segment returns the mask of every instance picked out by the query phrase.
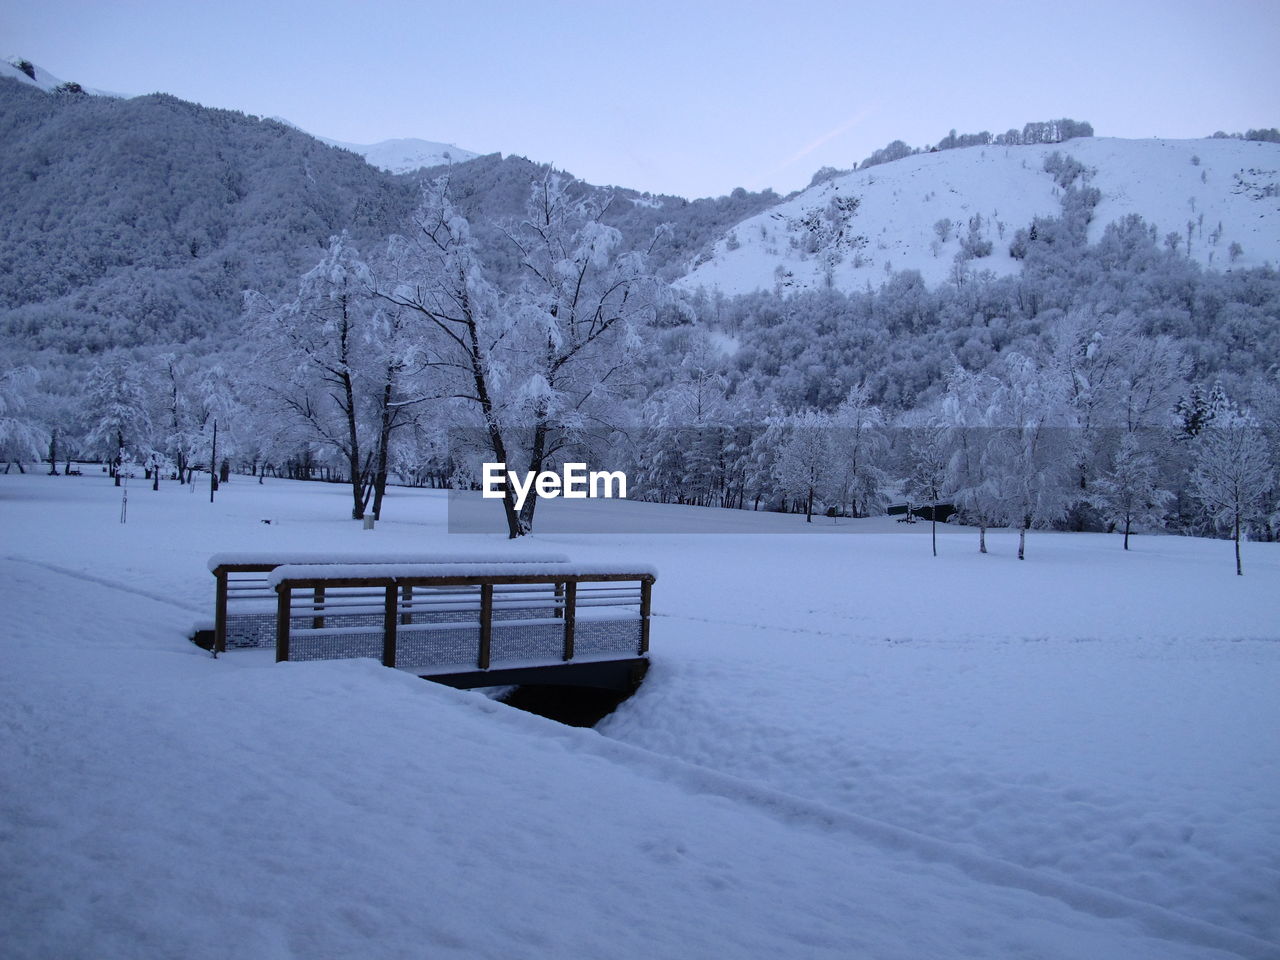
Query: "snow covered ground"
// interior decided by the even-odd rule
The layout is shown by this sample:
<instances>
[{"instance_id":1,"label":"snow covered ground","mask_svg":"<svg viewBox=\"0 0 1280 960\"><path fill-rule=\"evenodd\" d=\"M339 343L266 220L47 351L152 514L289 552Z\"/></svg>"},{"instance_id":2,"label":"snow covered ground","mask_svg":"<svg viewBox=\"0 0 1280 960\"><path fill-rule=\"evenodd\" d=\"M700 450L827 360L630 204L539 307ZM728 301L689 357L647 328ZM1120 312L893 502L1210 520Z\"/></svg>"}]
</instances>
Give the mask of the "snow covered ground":
<instances>
[{"instance_id":1,"label":"snow covered ground","mask_svg":"<svg viewBox=\"0 0 1280 960\"><path fill-rule=\"evenodd\" d=\"M0 611L0 939L5 957L1151 957L1280 957L1280 548L1247 543L1244 578L1234 577L1228 542L1142 537L1127 555L1113 536L1031 534L1026 562L1014 560L1013 535L992 535L993 554L979 557L970 531L948 531L932 559L924 523L912 535L879 521L834 525L823 535L561 533L507 546L495 536L447 534L443 494L395 490L375 532L346 519L343 487L235 478L210 506L206 489L130 487L127 524L120 524L120 490L89 470L84 477L0 476ZM210 618L209 554L230 550L438 552L497 548L657 566L651 677L598 731L572 729L361 661L277 665L233 652L215 662L185 640L192 622ZM613 500L608 508L631 525L651 511L669 529L671 509ZM804 519L737 515L743 531ZM725 529L723 514L690 525Z\"/></svg>"}]
</instances>

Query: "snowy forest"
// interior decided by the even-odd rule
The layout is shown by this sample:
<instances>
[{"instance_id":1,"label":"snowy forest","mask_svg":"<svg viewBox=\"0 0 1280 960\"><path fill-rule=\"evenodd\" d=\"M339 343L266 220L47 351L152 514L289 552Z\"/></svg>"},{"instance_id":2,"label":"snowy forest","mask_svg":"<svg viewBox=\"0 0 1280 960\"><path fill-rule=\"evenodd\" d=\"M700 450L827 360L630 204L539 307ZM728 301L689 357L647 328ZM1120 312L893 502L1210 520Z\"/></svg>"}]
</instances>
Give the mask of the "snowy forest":
<instances>
[{"instance_id":1,"label":"snowy forest","mask_svg":"<svg viewBox=\"0 0 1280 960\"><path fill-rule=\"evenodd\" d=\"M395 177L277 122L195 106L163 95L122 100L34 90L0 79L0 128L9 147L0 158L0 444L13 463L42 459L53 474L82 459L167 484L213 467L228 476L305 478L348 485L352 518L394 511L394 484L474 488L483 460L539 472L573 460L628 472L632 498L737 509L794 511L799 529L816 516L868 516L896 503L953 505L981 540L990 526L1030 529L1116 530L1177 532L1274 539L1280 534L1280 277L1273 266L1237 267L1228 248L1211 270L1187 256L1191 241L1219 243L1203 219L1165 237L1137 214L1109 224L1090 242L1099 196L1088 169L1052 153L1043 163L1060 188L1061 210L987 240L976 225L948 282L930 287L915 270L887 271L882 284L859 291L776 289L734 296L671 285L730 228L781 200L770 191L691 201L589 185L542 164L500 155ZM1052 143L1094 133L1088 123L1059 120L992 137L949 133L936 150ZM518 510L508 494L504 515L512 538L535 530L536 495ZM980 269L994 242L1004 244L1022 269L1001 278ZM899 140L863 162L875 166L913 155ZM938 223L939 239L964 234L964 224Z\"/></svg>"}]
</instances>

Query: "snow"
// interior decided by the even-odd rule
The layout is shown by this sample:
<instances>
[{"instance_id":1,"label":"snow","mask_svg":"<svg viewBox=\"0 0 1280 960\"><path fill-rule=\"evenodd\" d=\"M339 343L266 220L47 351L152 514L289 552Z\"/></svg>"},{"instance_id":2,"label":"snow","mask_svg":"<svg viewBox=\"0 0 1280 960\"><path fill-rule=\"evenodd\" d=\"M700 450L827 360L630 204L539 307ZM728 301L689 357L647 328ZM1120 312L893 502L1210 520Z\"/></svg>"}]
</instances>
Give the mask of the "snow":
<instances>
[{"instance_id":1,"label":"snow","mask_svg":"<svg viewBox=\"0 0 1280 960\"><path fill-rule=\"evenodd\" d=\"M273 587L286 580L330 580L363 578L480 577L525 576L584 576L621 574L656 577L656 567L643 563L629 562L623 565L612 563L556 562L536 562L523 557L514 562L491 561L454 563L440 562L325 564L290 563L279 566L268 574L267 583Z\"/></svg>"},{"instance_id":2,"label":"snow","mask_svg":"<svg viewBox=\"0 0 1280 960\"><path fill-rule=\"evenodd\" d=\"M1174 231L1185 241L1188 221L1196 221L1191 256L1216 269L1280 264L1280 145L1228 139L1189 140L1081 138L1050 145L972 147L917 155L829 179L733 227L716 244L712 256L676 283L687 289L705 288L732 295L776 288L779 268L791 273L794 287L821 289L826 283L821 257L793 246L805 232L796 222L807 213L826 209L834 197L860 197L861 203L849 221L850 232L867 238L860 267L848 253L832 275L833 287L850 292L883 283L887 264L893 271L918 270L930 286L947 281L971 216L979 215L984 219L983 236L993 242L992 255L970 261L969 267L1002 276L1018 272L1021 265L1008 254L1015 231L1029 226L1034 217L1060 215L1060 190L1043 167L1046 156L1058 151L1097 171L1089 182L1103 194L1089 229L1090 242L1098 241L1107 225L1135 212L1156 226L1159 239ZM951 237L935 249L935 224L944 218L953 221ZM1244 251L1233 265L1228 249L1238 242ZM1215 245L1210 236L1221 222L1223 230Z\"/></svg>"},{"instance_id":3,"label":"snow","mask_svg":"<svg viewBox=\"0 0 1280 960\"><path fill-rule=\"evenodd\" d=\"M411 173L423 168L465 162L481 155L461 148L451 143L443 143L413 138L396 138L369 144L358 144L317 137L324 143L360 154L372 165L393 174Z\"/></svg>"},{"instance_id":4,"label":"snow","mask_svg":"<svg viewBox=\"0 0 1280 960\"><path fill-rule=\"evenodd\" d=\"M500 536L449 534L442 492L392 490L376 531L348 520L340 487L234 478L212 503L175 484L130 492L128 524L119 524L120 490L89 470L84 477L0 476L0 605L5 619L0 695L0 936L6 957L128 957L259 957L1058 957L1141 958L1280 957L1280 649L1274 600L1280 586L1280 547L1245 543L1245 577L1235 577L1229 542L1140 536L1126 554L1115 536L1031 534L1025 563L1013 559L1015 533L990 532L991 556L977 555L974 532L948 530L931 558L927 524L908 534L878 521L832 525L823 536L750 535L792 518L724 512L703 526L739 534L613 534L614 522L672 513L627 500L594 504L595 533L540 534L515 548L566 552L577 563L657 563L650 675L639 692L595 731L572 729L362 661L277 664L240 650L214 660L185 640L191 617L211 612L210 552L506 552Z\"/></svg>"},{"instance_id":5,"label":"snow","mask_svg":"<svg viewBox=\"0 0 1280 960\"><path fill-rule=\"evenodd\" d=\"M502 551L443 552L437 551L400 554L387 554L375 552L348 553L282 552L219 553L210 557L206 565L211 573L222 565L347 564L418 564L552 563L569 561L563 553L527 552L524 543L517 541Z\"/></svg>"},{"instance_id":6,"label":"snow","mask_svg":"<svg viewBox=\"0 0 1280 960\"><path fill-rule=\"evenodd\" d=\"M15 65L23 59L15 55L0 61L0 76L17 80L23 83L35 86L46 92L52 92L65 81L50 73L38 64L32 64L35 77L30 77ZM127 99L127 95L99 89L82 86L83 92L92 95Z\"/></svg>"}]
</instances>

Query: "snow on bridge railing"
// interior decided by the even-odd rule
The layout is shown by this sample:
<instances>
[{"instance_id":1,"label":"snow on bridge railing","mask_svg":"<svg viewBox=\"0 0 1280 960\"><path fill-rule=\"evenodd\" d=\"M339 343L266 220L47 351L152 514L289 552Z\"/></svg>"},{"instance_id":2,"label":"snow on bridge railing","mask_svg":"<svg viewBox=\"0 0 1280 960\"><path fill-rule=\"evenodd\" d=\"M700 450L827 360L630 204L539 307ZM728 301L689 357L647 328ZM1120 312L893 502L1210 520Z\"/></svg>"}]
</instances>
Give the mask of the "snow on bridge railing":
<instances>
[{"instance_id":1,"label":"snow on bridge railing","mask_svg":"<svg viewBox=\"0 0 1280 960\"><path fill-rule=\"evenodd\" d=\"M387 666L436 674L489 669L491 665L531 667L577 660L619 660L648 654L651 589L657 575L651 567L635 565L621 572L617 565L558 562L539 563L389 564L292 564L279 567L267 578L277 594L276 660L378 657Z\"/></svg>"},{"instance_id":2,"label":"snow on bridge railing","mask_svg":"<svg viewBox=\"0 0 1280 960\"><path fill-rule=\"evenodd\" d=\"M208 568L216 579L215 615L213 645L214 655L224 652L227 647L261 647L274 645L275 636L275 593L266 578L274 569L285 564L338 565L450 563L479 564L495 563L512 564L565 562L568 557L557 553L494 551L484 553L474 552L440 553L427 555L398 553L342 554L307 552L243 552L214 554L208 561Z\"/></svg>"}]
</instances>

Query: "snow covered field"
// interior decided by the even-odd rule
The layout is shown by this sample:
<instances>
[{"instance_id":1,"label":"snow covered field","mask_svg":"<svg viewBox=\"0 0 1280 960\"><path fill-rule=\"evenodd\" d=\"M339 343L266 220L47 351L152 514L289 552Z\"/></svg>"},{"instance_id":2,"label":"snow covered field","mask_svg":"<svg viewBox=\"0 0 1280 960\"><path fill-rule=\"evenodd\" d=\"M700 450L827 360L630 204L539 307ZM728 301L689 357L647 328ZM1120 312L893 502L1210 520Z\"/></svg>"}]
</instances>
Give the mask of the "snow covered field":
<instances>
[{"instance_id":1,"label":"snow covered field","mask_svg":"<svg viewBox=\"0 0 1280 960\"><path fill-rule=\"evenodd\" d=\"M1229 542L1140 537L1127 555L1113 536L1031 534L1026 563L1014 560L1014 535L992 535L992 556L978 556L974 533L948 530L933 560L924 523L911 535L881 520L824 526L825 536L543 534L508 548L657 566L652 671L642 690L595 731L572 729L361 661L278 665L233 652L216 662L185 640L192 623L212 616L208 555L225 550L446 551L501 547L500 537L447 534L443 493L395 490L375 532L347 519L344 487L235 478L210 506L206 489L131 487L127 524L120 525L120 491L90 472L81 478L0 475L0 637L0 953L17 958L202 957L1280 957L1280 548L1246 543L1244 578L1234 577ZM789 519L612 501L608 507L632 527L648 512L668 530L675 509L703 529L771 529Z\"/></svg>"}]
</instances>

